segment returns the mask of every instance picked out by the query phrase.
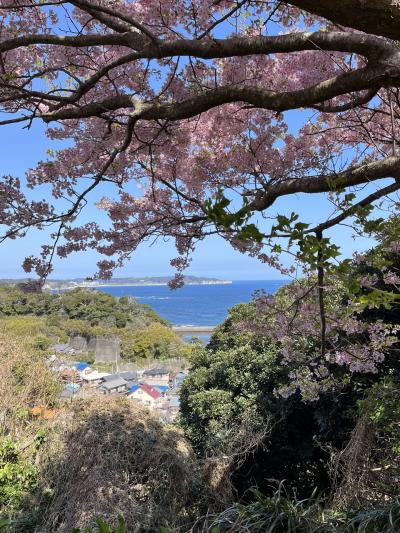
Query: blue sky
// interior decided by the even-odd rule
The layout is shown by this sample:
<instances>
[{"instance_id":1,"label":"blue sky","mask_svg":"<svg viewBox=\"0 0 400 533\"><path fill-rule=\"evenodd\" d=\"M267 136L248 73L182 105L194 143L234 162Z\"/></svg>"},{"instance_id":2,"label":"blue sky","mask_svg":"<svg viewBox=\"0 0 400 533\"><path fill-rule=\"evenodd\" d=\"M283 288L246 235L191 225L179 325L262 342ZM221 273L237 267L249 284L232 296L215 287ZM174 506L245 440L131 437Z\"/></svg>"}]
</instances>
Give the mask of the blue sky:
<instances>
[{"instance_id":1,"label":"blue sky","mask_svg":"<svg viewBox=\"0 0 400 533\"><path fill-rule=\"evenodd\" d=\"M233 250L230 245L218 237L212 237L200 243L193 257L192 265L188 272L193 275L216 277L231 279L278 279L282 277L278 272L254 259ZM19 124L0 128L1 163L1 174L23 177L26 170L35 166L36 162L46 157L46 150L54 144L45 137L43 127L38 123L30 130L24 130ZM176 255L173 243L159 240L154 245L144 244L134 255L133 260L115 274L121 276L143 276L168 275L173 273L168 261ZM46 241L46 233L33 230L25 238L4 243L1 250L0 278L16 278L26 276L21 267L24 256L37 254L42 243ZM300 214L300 218L312 223L323 220L330 211L330 207L323 195L301 195L283 199L277 204L274 211L284 213L296 212ZM56 259L54 264L55 268L52 277L59 278L84 277L92 275L96 270L96 266L99 256L92 252L71 255L67 260ZM358 238L354 239L350 230L342 227L332 231L332 236L341 245L344 256L349 256L354 250L367 249L371 244L371 240ZM104 194L104 188L101 193L97 191L91 198L92 204L88 205L85 219L107 219L93 204ZM297 116L291 118L293 130L297 125Z\"/></svg>"}]
</instances>

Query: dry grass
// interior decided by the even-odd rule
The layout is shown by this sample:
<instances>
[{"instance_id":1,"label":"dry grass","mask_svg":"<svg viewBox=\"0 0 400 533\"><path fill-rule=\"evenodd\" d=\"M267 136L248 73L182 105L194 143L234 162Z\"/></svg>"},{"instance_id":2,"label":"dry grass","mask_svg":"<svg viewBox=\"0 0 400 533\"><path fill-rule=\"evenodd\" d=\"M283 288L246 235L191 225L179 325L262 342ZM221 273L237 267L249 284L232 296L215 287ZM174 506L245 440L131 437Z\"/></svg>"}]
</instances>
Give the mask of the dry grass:
<instances>
[{"instance_id":1,"label":"dry grass","mask_svg":"<svg viewBox=\"0 0 400 533\"><path fill-rule=\"evenodd\" d=\"M32 460L40 472L39 488L34 495L27 497L17 531L39 531L43 533L70 533L73 528L93 525L97 516L115 525L122 514L132 532L154 532L165 526L175 532L188 531L197 516L218 510L220 498L216 496L227 480L225 469L217 462L206 469L198 460L180 431L176 428L164 426L145 409L124 398L97 397L90 400L76 400L53 410L59 387L56 377L41 356L34 353L19 339L13 339L0 332L0 435L11 435L16 438L28 460ZM48 420L43 416L32 416L33 406L43 406L40 411L56 413ZM45 439L37 450L33 445L39 427L45 430ZM229 492L229 484L223 490Z\"/></svg>"},{"instance_id":2,"label":"dry grass","mask_svg":"<svg viewBox=\"0 0 400 533\"><path fill-rule=\"evenodd\" d=\"M36 405L52 405L57 396L59 386L53 374L42 357L34 354L19 340L0 333L0 434L5 435L10 434L16 437L21 437L30 431L26 415L30 408Z\"/></svg>"},{"instance_id":3,"label":"dry grass","mask_svg":"<svg viewBox=\"0 0 400 533\"><path fill-rule=\"evenodd\" d=\"M110 523L116 523L119 515L123 515L131 531L159 531L161 526L170 527L172 531L186 531L195 516L207 510L209 502L213 500L210 490L205 483L199 466L189 446L179 431L163 426L144 409L125 399L102 398L91 401L79 401L72 403L70 411L59 417L50 437L50 456L43 468L42 493L50 488L54 495L42 514L45 518L40 532L70 532L73 527L82 527L92 524L95 518L100 516Z\"/></svg>"}]
</instances>

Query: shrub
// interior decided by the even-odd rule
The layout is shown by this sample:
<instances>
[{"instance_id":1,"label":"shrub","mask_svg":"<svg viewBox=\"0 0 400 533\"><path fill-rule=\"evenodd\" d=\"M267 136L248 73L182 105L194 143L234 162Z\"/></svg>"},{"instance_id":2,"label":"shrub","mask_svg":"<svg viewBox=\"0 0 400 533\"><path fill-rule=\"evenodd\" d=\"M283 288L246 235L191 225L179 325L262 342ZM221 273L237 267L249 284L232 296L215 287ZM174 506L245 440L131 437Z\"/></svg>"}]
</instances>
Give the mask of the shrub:
<instances>
[{"instance_id":1,"label":"shrub","mask_svg":"<svg viewBox=\"0 0 400 533\"><path fill-rule=\"evenodd\" d=\"M9 515L19 510L25 497L35 488L38 478L38 472L37 468L24 459L19 449L18 444L12 437L0 438L0 513Z\"/></svg>"},{"instance_id":2,"label":"shrub","mask_svg":"<svg viewBox=\"0 0 400 533\"><path fill-rule=\"evenodd\" d=\"M124 515L129 531L160 531L162 527L170 527L173 532L179 527L184 531L196 517L213 504L213 496L203 478L199 464L189 445L178 429L164 426L146 410L125 399L98 398L84 401L76 400L55 423L48 437L48 457L42 470L41 487L38 493L36 510L39 510L42 521L38 526L38 530L48 533L57 531L61 523L63 533L75 528L92 527L96 532L96 518L101 516L107 524L117 524L119 515ZM50 501L46 497L50 490L52 495Z\"/></svg>"}]
</instances>

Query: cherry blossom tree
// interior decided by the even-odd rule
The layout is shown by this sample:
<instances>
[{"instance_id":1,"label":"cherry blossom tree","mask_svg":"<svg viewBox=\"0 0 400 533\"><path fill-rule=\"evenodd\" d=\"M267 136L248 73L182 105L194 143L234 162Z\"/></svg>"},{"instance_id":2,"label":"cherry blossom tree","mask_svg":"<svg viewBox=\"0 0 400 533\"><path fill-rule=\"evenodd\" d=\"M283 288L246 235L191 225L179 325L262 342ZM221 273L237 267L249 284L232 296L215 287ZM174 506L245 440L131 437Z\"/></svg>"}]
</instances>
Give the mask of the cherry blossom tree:
<instances>
[{"instance_id":1,"label":"cherry blossom tree","mask_svg":"<svg viewBox=\"0 0 400 533\"><path fill-rule=\"evenodd\" d=\"M162 236L176 240L177 256L171 263L177 272L174 284L178 287L197 242L213 234L221 235L237 249L285 271L280 265L280 253L286 249L316 273L322 356L326 349L325 277L340 250L329 238L328 229L346 222L362 232L375 230L379 222L369 219L373 206L382 201L388 210L396 206L396 193L400 188L399 122L400 114L400 3L393 0L293 1L239 0L0 0L0 126L19 124L28 130L34 121L44 122L49 140L48 158L22 176L2 176L0 184L1 240L24 237L31 228L53 227L51 242L44 243L39 257L28 257L23 264L27 272L34 270L42 280L51 272L53 255L66 256L72 252L93 248L106 257L99 264L99 276L107 277L133 253L142 242ZM285 210L284 197L297 194L326 195L333 209L315 225ZM91 192L105 184L116 190L97 205L109 214L110 224L103 228L96 220L82 224L79 215L91 199ZM289 111L296 111L303 122L297 132L290 125ZM33 200L28 191L44 188L43 200ZM51 140L64 141L64 149L51 149ZM278 201L280 213L272 215Z\"/></svg>"},{"instance_id":2,"label":"cherry blossom tree","mask_svg":"<svg viewBox=\"0 0 400 533\"><path fill-rule=\"evenodd\" d=\"M53 254L65 256L72 251L93 248L109 257L99 264L101 275L108 275L146 239L164 235L175 239L179 257L172 262L179 273L187 266L196 242L210 234L220 234L237 248L276 266L281 246L274 239L283 237L320 263L334 256L337 248L324 238L323 232L355 215L365 219L369 205L399 190L400 159L397 153L399 112L400 54L397 44L400 10L398 2L347 0L333 7L330 1L267 1L197 0L177 2L152 0L100 1L87 0L65 1L0 0L0 98L3 126L17 123L28 129L34 120L45 122L49 139L68 140L68 148L49 152L49 158L22 177L3 176L0 185L0 217L4 239L24 236L30 228L54 225L53 241L43 246L40 258L27 258L24 267L44 278L50 271ZM294 214L283 213L267 227L259 222L279 198L298 193L327 193L332 203L332 214L313 228ZM81 226L78 217L94 190L106 182L115 185L116 194L98 204L110 215L111 226L104 228L94 221ZM30 189L51 186L53 200L32 201L25 191L25 182ZM290 131L286 111L303 109L304 123L296 135ZM374 190L363 197L353 191L373 182ZM144 194L131 193L139 183Z\"/></svg>"}]
</instances>

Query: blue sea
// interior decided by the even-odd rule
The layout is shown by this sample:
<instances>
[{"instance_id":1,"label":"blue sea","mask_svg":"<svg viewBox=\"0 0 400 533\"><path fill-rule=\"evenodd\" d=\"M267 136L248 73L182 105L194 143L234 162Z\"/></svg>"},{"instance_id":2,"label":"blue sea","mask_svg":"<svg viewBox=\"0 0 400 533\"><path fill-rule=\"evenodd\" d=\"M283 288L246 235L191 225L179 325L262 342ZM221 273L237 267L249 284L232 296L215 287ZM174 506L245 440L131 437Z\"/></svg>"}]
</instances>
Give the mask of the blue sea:
<instances>
[{"instance_id":1,"label":"blue sea","mask_svg":"<svg viewBox=\"0 0 400 533\"><path fill-rule=\"evenodd\" d=\"M284 280L261 280L259 281L235 281L231 284L221 285L188 285L173 291L166 286L119 286L101 287L100 290L117 297L126 296L131 296L141 303L148 304L160 315L176 326L214 326L224 321L227 315L228 309L237 304L251 301L253 293L258 289L262 289L271 295L281 286L288 282Z\"/></svg>"}]
</instances>

